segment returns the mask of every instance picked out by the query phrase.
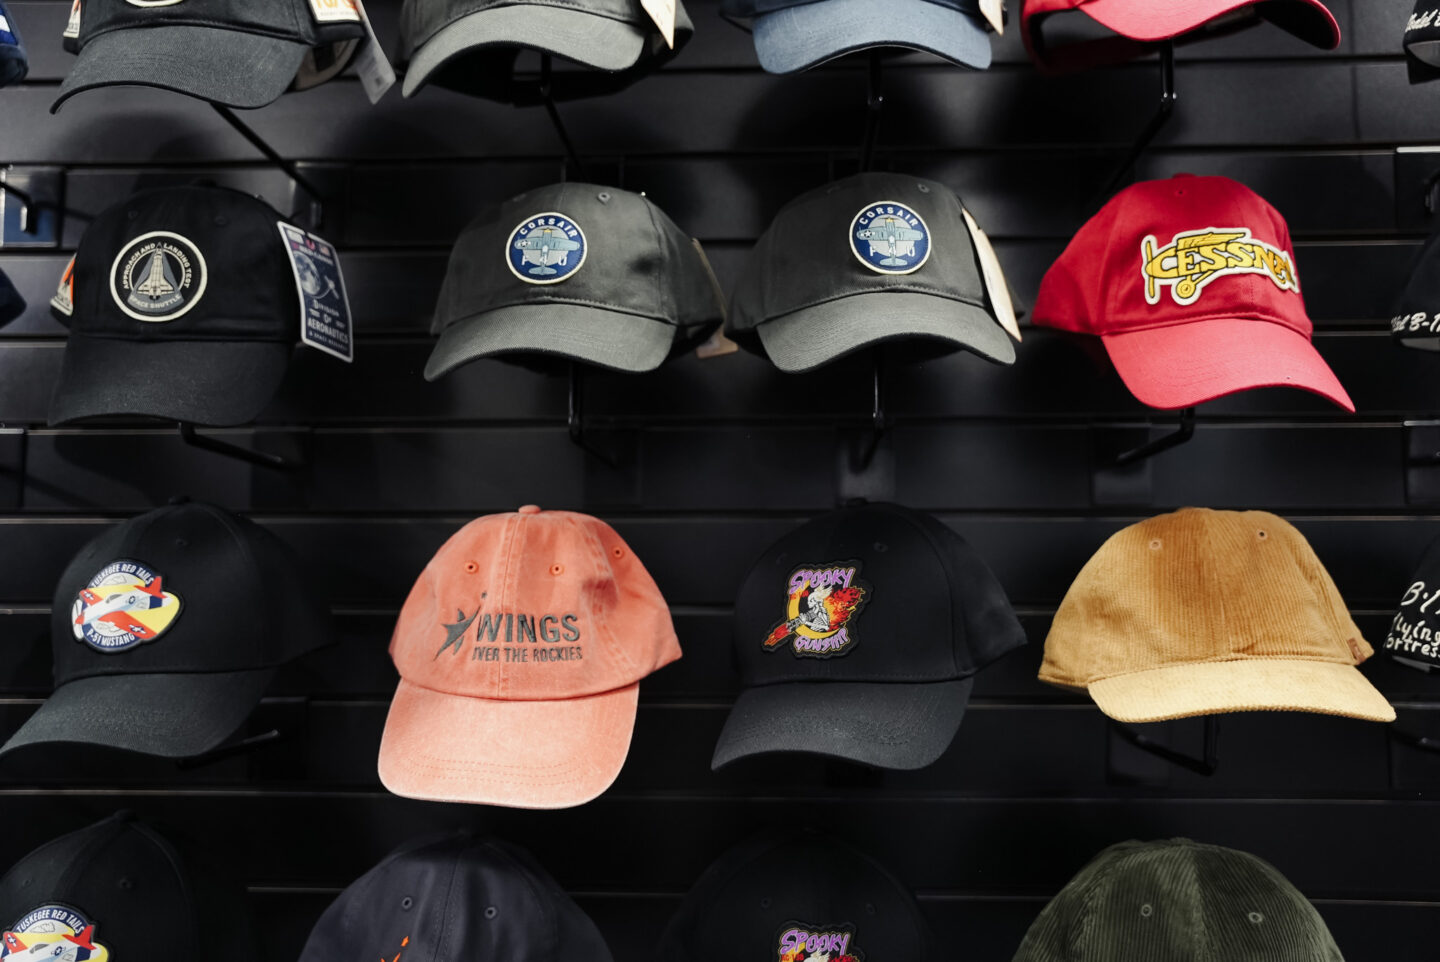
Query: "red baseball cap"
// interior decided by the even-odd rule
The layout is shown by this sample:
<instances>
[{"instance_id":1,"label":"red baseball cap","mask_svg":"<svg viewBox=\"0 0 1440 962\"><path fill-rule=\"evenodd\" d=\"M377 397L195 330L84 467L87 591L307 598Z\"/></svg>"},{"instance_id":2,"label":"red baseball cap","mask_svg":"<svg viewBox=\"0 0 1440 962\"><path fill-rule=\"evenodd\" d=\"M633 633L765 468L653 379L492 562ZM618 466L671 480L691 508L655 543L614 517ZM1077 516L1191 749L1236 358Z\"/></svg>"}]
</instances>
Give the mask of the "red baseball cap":
<instances>
[{"instance_id":1,"label":"red baseball cap","mask_svg":"<svg viewBox=\"0 0 1440 962\"><path fill-rule=\"evenodd\" d=\"M379 775L386 788L405 797L546 809L577 806L601 794L615 780L627 756L636 715L639 680L681 655L666 601L642 564L612 527L593 517L564 511L542 511L534 505L472 521L446 542L420 575L400 614L389 651L401 677L386 723L379 753Z\"/></svg>"},{"instance_id":2,"label":"red baseball cap","mask_svg":"<svg viewBox=\"0 0 1440 962\"><path fill-rule=\"evenodd\" d=\"M1044 279L1032 313L1036 325L1100 336L1122 380L1139 400L1154 408L1179 409L1252 388L1286 386L1312 391L1353 413L1352 400L1311 343L1312 324L1305 312L1287 226L1279 213L1254 192L1229 178L1183 175L1135 184L1118 194L1078 232Z\"/></svg>"},{"instance_id":3,"label":"red baseball cap","mask_svg":"<svg viewBox=\"0 0 1440 962\"><path fill-rule=\"evenodd\" d=\"M1033 61L1044 68L1071 69L1118 62L1151 53L1155 43L1173 39L1193 39L1233 32L1265 19L1321 49L1335 49L1340 41L1340 27L1331 12L1318 0L1187 0L1183 2L1150 0L1022 0L1021 35ZM1079 10L1120 36L1111 38L1080 40L1063 44L1046 42L1039 25L1053 13Z\"/></svg>"}]
</instances>

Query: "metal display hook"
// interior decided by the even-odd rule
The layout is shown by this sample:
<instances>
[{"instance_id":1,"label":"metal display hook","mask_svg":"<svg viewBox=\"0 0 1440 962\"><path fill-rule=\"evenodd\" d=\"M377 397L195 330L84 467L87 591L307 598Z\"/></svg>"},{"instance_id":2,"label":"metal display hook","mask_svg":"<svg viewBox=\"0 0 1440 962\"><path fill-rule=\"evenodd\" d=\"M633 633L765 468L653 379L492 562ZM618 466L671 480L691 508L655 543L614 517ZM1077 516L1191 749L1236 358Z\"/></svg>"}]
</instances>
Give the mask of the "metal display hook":
<instances>
[{"instance_id":1,"label":"metal display hook","mask_svg":"<svg viewBox=\"0 0 1440 962\"><path fill-rule=\"evenodd\" d=\"M304 466L302 461L288 459L280 455L248 449L238 446L211 436L198 434L194 424L189 422L178 422L179 436L186 445L262 467L279 470L296 470Z\"/></svg>"},{"instance_id":2,"label":"metal display hook","mask_svg":"<svg viewBox=\"0 0 1440 962\"><path fill-rule=\"evenodd\" d=\"M550 54L542 54L538 89L541 100L565 152L567 167L562 170L562 180L567 180L569 171L572 167L576 176L583 181L589 180L584 163L561 117L553 97L552 58Z\"/></svg>"},{"instance_id":3,"label":"metal display hook","mask_svg":"<svg viewBox=\"0 0 1440 962\"><path fill-rule=\"evenodd\" d=\"M568 365L568 389L567 422L568 433L571 443L610 466L617 467L617 462L613 457L592 444L585 434L583 411L583 397L581 385L579 362L570 361Z\"/></svg>"},{"instance_id":4,"label":"metal display hook","mask_svg":"<svg viewBox=\"0 0 1440 962\"><path fill-rule=\"evenodd\" d=\"M233 112L228 106L212 102L211 106L217 114L282 171L310 198L310 214L309 219L311 226L317 229L323 226L323 198L317 187L299 172L294 162L283 157L267 142Z\"/></svg>"},{"instance_id":5,"label":"metal display hook","mask_svg":"<svg viewBox=\"0 0 1440 962\"><path fill-rule=\"evenodd\" d=\"M1142 461L1190 441L1194 436L1196 411L1195 407L1189 407L1182 410L1177 430L1119 454L1113 461L1113 466L1118 467Z\"/></svg>"},{"instance_id":6,"label":"metal display hook","mask_svg":"<svg viewBox=\"0 0 1440 962\"><path fill-rule=\"evenodd\" d=\"M1132 145L1124 161L1105 186L1101 202L1107 200L1117 192L1131 176L1140 158L1159 133L1171 120L1177 100L1175 77L1174 41L1167 41L1159 47L1160 89L1160 100L1156 113L1141 131L1137 139Z\"/></svg>"},{"instance_id":7,"label":"metal display hook","mask_svg":"<svg viewBox=\"0 0 1440 962\"><path fill-rule=\"evenodd\" d=\"M870 51L867 74L867 110L860 156L860 171L872 170L874 154L878 138L879 125L885 100L881 87L882 73L880 52L878 48Z\"/></svg>"},{"instance_id":8,"label":"metal display hook","mask_svg":"<svg viewBox=\"0 0 1440 962\"><path fill-rule=\"evenodd\" d=\"M1414 749L1434 754L1440 754L1440 739L1407 731L1391 725L1387 728L1388 733L1394 740Z\"/></svg>"},{"instance_id":9,"label":"metal display hook","mask_svg":"<svg viewBox=\"0 0 1440 962\"><path fill-rule=\"evenodd\" d=\"M872 406L868 439L859 456L857 467L864 469L872 463L888 426L885 405L883 374L880 351L876 349L873 353L872 372L873 385Z\"/></svg>"},{"instance_id":10,"label":"metal display hook","mask_svg":"<svg viewBox=\"0 0 1440 962\"><path fill-rule=\"evenodd\" d=\"M1203 757L1197 758L1159 743L1128 726L1111 720L1111 728L1127 742L1144 751L1177 766L1204 776L1212 776L1218 770L1218 716L1206 714L1204 721Z\"/></svg>"}]
</instances>

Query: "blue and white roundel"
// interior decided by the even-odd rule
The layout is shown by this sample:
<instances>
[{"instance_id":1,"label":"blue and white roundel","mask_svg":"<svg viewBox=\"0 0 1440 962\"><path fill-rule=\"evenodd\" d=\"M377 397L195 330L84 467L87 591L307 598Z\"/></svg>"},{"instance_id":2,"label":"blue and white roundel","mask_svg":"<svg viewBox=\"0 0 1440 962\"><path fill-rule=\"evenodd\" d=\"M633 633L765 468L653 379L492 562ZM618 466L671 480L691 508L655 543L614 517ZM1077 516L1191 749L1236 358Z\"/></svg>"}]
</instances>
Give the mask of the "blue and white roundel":
<instances>
[{"instance_id":1,"label":"blue and white roundel","mask_svg":"<svg viewBox=\"0 0 1440 962\"><path fill-rule=\"evenodd\" d=\"M587 251L585 236L579 226L563 214L548 212L531 216L515 228L507 242L507 258L510 269L520 280L534 284L552 284L562 282L575 274L584 263Z\"/></svg>"},{"instance_id":2,"label":"blue and white roundel","mask_svg":"<svg viewBox=\"0 0 1440 962\"><path fill-rule=\"evenodd\" d=\"M862 264L877 273L899 275L912 273L925 264L930 254L930 234L921 216L906 205L891 201L882 201L868 205L857 214L850 228L850 242L853 251Z\"/></svg>"}]
</instances>

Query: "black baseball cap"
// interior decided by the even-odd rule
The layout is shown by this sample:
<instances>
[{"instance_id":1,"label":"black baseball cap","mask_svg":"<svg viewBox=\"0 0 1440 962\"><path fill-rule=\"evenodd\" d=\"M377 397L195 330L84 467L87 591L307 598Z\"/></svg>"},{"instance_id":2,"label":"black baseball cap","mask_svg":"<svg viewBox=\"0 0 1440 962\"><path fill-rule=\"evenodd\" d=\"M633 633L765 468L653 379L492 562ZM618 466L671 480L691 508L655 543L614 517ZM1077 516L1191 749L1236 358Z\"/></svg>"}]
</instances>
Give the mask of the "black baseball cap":
<instances>
[{"instance_id":1,"label":"black baseball cap","mask_svg":"<svg viewBox=\"0 0 1440 962\"><path fill-rule=\"evenodd\" d=\"M353 962L358 959L415 959L427 962L467 962L477 959L503 959L507 962L549 962L562 958L609 962L612 955L595 925L526 850L500 841L454 833L414 841L399 848L341 893L317 922L300 956L300 962Z\"/></svg>"},{"instance_id":2,"label":"black baseball cap","mask_svg":"<svg viewBox=\"0 0 1440 962\"><path fill-rule=\"evenodd\" d=\"M145 191L103 211L84 233L73 265L73 314L53 313L70 328L59 380L51 403L50 424L103 415L144 415L208 425L234 425L254 420L279 387L300 333L300 308L295 279L277 226L283 219L265 202L241 192L218 187L190 186Z\"/></svg>"},{"instance_id":3,"label":"black baseball cap","mask_svg":"<svg viewBox=\"0 0 1440 962\"><path fill-rule=\"evenodd\" d=\"M533 190L486 210L463 231L453 249L431 329L440 338L425 368L426 379L434 380L471 360L496 355L536 354L579 360L622 371L647 372L704 340L723 319L723 305L705 257L696 244L644 195L573 181Z\"/></svg>"},{"instance_id":4,"label":"black baseball cap","mask_svg":"<svg viewBox=\"0 0 1440 962\"><path fill-rule=\"evenodd\" d=\"M1440 539L1436 539L1427 548L1401 599L1388 631L1383 647L1384 652L1397 662L1427 672L1440 668Z\"/></svg>"},{"instance_id":5,"label":"black baseball cap","mask_svg":"<svg viewBox=\"0 0 1440 962\"><path fill-rule=\"evenodd\" d=\"M25 312L27 305L23 298L3 271L0 271L0 326L7 324Z\"/></svg>"},{"instance_id":6,"label":"black baseball cap","mask_svg":"<svg viewBox=\"0 0 1440 962\"><path fill-rule=\"evenodd\" d=\"M655 956L657 960L689 959L693 962L734 962L741 959L800 962L818 957L823 962L863 962L868 959L926 962L937 957L935 941L910 890L878 862L841 840L809 830L765 833L733 847L712 864L690 890L663 934Z\"/></svg>"},{"instance_id":7,"label":"black baseball cap","mask_svg":"<svg viewBox=\"0 0 1440 962\"><path fill-rule=\"evenodd\" d=\"M963 204L954 192L938 182L893 173L862 173L807 193L783 208L756 245L734 290L727 333L745 348L768 355L781 370L797 372L814 369L860 349L891 341L918 341L930 352L964 348L992 361L1011 365L1016 358L1013 341L998 321L988 293L979 254L964 218Z\"/></svg>"},{"instance_id":8,"label":"black baseball cap","mask_svg":"<svg viewBox=\"0 0 1440 962\"><path fill-rule=\"evenodd\" d=\"M14 20L2 1L0 4L0 88L18 83L28 74L28 57ZM3 287L0 287L0 323L3 323Z\"/></svg>"},{"instance_id":9,"label":"black baseball cap","mask_svg":"<svg viewBox=\"0 0 1440 962\"><path fill-rule=\"evenodd\" d=\"M557 71L549 78L551 98L566 99L614 93L663 66L689 41L694 28L681 0L675 0L674 48L670 47L639 0L405 0L401 15L399 64L404 67L403 95L411 97L428 84L504 102L529 102L539 99L538 82L517 72L520 52L527 50L553 55L591 69L587 71Z\"/></svg>"},{"instance_id":10,"label":"black baseball cap","mask_svg":"<svg viewBox=\"0 0 1440 962\"><path fill-rule=\"evenodd\" d=\"M1440 78L1440 0L1416 0L1412 14L1407 22L1403 37L1403 45L1406 55L1409 83L1414 84L1431 81Z\"/></svg>"},{"instance_id":11,"label":"black baseball cap","mask_svg":"<svg viewBox=\"0 0 1440 962\"><path fill-rule=\"evenodd\" d=\"M134 85L158 87L230 107L255 109L273 102L289 89L312 87L342 72L365 37L365 29L354 0L79 0L66 36L66 47L79 55L50 110L55 111L69 98L81 91L117 85Z\"/></svg>"},{"instance_id":12,"label":"black baseball cap","mask_svg":"<svg viewBox=\"0 0 1440 962\"><path fill-rule=\"evenodd\" d=\"M797 72L847 54L880 48L900 48L925 51L960 65L983 69L991 65L992 53L990 37L977 0L724 0L721 14L752 29L757 56L765 71L780 74Z\"/></svg>"},{"instance_id":13,"label":"black baseball cap","mask_svg":"<svg viewBox=\"0 0 1440 962\"><path fill-rule=\"evenodd\" d=\"M147 962L251 962L260 955L243 889L224 880L208 860L125 811L43 845L25 856L0 878L0 957L17 962L126 962L135 958Z\"/></svg>"},{"instance_id":14,"label":"black baseball cap","mask_svg":"<svg viewBox=\"0 0 1440 962\"><path fill-rule=\"evenodd\" d=\"M1405 347L1430 351L1440 351L1440 230L1436 230L1426 241L1408 279L1391 320L1391 332L1396 344Z\"/></svg>"},{"instance_id":15,"label":"black baseball cap","mask_svg":"<svg viewBox=\"0 0 1440 962\"><path fill-rule=\"evenodd\" d=\"M1110 846L1088 863L1045 908L1030 928L1012 962L1086 962L1097 959L1133 959L1148 962L1190 962L1199 958L1240 962L1343 962L1342 955L1317 911L1272 865L1251 854L1183 839L1148 842L1129 841Z\"/></svg>"},{"instance_id":16,"label":"black baseball cap","mask_svg":"<svg viewBox=\"0 0 1440 962\"><path fill-rule=\"evenodd\" d=\"M811 521L774 543L751 568L736 599L734 644L743 688L720 736L711 767L718 768L742 757L775 752L803 752L847 759L883 768L918 769L937 760L960 726L977 671L1027 641L1006 594L979 556L960 536L929 515L897 505L880 503L846 507Z\"/></svg>"},{"instance_id":17,"label":"black baseball cap","mask_svg":"<svg viewBox=\"0 0 1440 962\"><path fill-rule=\"evenodd\" d=\"M170 758L195 757L220 745L241 726L261 698L279 666L330 642L330 618L297 558L285 544L260 526L212 505L189 501L167 506L114 526L81 549L60 578L52 608L51 629L56 691L0 750L0 756L25 746L66 742L94 744Z\"/></svg>"}]
</instances>

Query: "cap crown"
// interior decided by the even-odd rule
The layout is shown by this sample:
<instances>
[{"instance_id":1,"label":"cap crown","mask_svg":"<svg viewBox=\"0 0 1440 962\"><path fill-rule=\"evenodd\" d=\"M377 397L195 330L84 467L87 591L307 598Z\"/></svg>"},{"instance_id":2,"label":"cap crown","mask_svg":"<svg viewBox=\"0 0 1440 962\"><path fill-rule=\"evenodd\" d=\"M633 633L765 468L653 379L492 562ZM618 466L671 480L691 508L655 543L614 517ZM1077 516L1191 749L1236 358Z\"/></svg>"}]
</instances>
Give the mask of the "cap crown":
<instances>
[{"instance_id":1,"label":"cap crown","mask_svg":"<svg viewBox=\"0 0 1440 962\"><path fill-rule=\"evenodd\" d=\"M357 959L411 957L430 962L469 962L473 960L545 962L564 957L609 962L612 955L594 924L525 850L501 842L454 835L415 841L394 852L345 890L320 918L301 953L300 962L353 962Z\"/></svg>"},{"instance_id":2,"label":"cap crown","mask_svg":"<svg viewBox=\"0 0 1440 962\"><path fill-rule=\"evenodd\" d=\"M188 502L161 508L114 526L82 548L59 579L52 611L52 639L56 684L98 675L238 671L277 666L331 641L330 615L289 547L255 523L205 503Z\"/></svg>"},{"instance_id":3,"label":"cap crown","mask_svg":"<svg viewBox=\"0 0 1440 962\"><path fill-rule=\"evenodd\" d=\"M727 962L742 959L794 962L789 948L808 942L800 933L828 941L827 949L810 948L809 955L826 950L831 962L904 959L922 962L935 956L931 934L910 891L877 862L837 839L808 832L791 836L767 835L744 842L721 856L693 886L664 933L656 957L660 959L690 958Z\"/></svg>"},{"instance_id":4,"label":"cap crown","mask_svg":"<svg viewBox=\"0 0 1440 962\"><path fill-rule=\"evenodd\" d=\"M958 535L928 515L893 504L871 504L834 511L803 526L772 545L748 573L736 601L735 650L744 685L753 686L796 681L923 682L964 678L1025 642L1025 635L1000 585L973 549Z\"/></svg>"},{"instance_id":5,"label":"cap crown","mask_svg":"<svg viewBox=\"0 0 1440 962\"><path fill-rule=\"evenodd\" d=\"M482 11L520 4L531 4L538 7L553 6L582 9L593 15L638 26L653 27L653 23L638 0L537 0L405 0L401 16L401 49L399 59L403 62L411 60L416 51L445 27L463 18Z\"/></svg>"},{"instance_id":6,"label":"cap crown","mask_svg":"<svg viewBox=\"0 0 1440 962\"><path fill-rule=\"evenodd\" d=\"M363 26L357 22L318 22L311 9L310 0L176 0L170 3L138 5L128 0L83 0L79 41L81 46L100 34L119 29L177 25L238 30L305 43L314 46L347 37L359 38L364 35Z\"/></svg>"},{"instance_id":7,"label":"cap crown","mask_svg":"<svg viewBox=\"0 0 1440 962\"><path fill-rule=\"evenodd\" d=\"M651 576L617 533L604 522L580 513L526 511L482 517L466 525L442 546L416 582L401 612L389 650L402 678L424 688L468 697L537 701L603 693L630 686L681 655L668 608Z\"/></svg>"},{"instance_id":8,"label":"cap crown","mask_svg":"<svg viewBox=\"0 0 1440 962\"><path fill-rule=\"evenodd\" d=\"M56 935L22 923L37 910L53 907L68 911L70 921L93 924L92 943L107 952L92 957L123 962L136 957L153 962L188 962L201 957L227 962L246 962L257 958L253 934L238 890L219 883L188 861L161 835L124 812L40 846L12 867L0 880L0 932L9 933L32 949Z\"/></svg>"},{"instance_id":9,"label":"cap crown","mask_svg":"<svg viewBox=\"0 0 1440 962\"><path fill-rule=\"evenodd\" d=\"M187 186L141 192L103 211L88 228L77 251L74 274L74 312L68 323L78 333L130 341L264 341L291 344L299 338L300 323L295 281L278 232L279 215L263 201L237 191L212 187Z\"/></svg>"},{"instance_id":10,"label":"cap crown","mask_svg":"<svg viewBox=\"0 0 1440 962\"><path fill-rule=\"evenodd\" d=\"M539 304L574 305L632 314L682 328L718 322L723 315L707 266L691 240L644 196L612 188L573 182L527 191L482 214L463 231L453 249L431 332L439 333L452 324L510 306ZM564 234L576 233L563 270L523 279L512 265L513 248L553 221ZM577 268L569 263L584 256Z\"/></svg>"},{"instance_id":11,"label":"cap crown","mask_svg":"<svg viewBox=\"0 0 1440 962\"><path fill-rule=\"evenodd\" d=\"M757 243L732 294L730 330L744 335L766 321L845 297L892 292L924 293L986 308L987 296L979 261L956 193L938 182L898 174L862 173L808 192L784 207ZM922 265L908 273L886 273L865 266L855 251L852 237L858 214L886 203L902 205L922 219L929 252Z\"/></svg>"},{"instance_id":12,"label":"cap crown","mask_svg":"<svg viewBox=\"0 0 1440 962\"><path fill-rule=\"evenodd\" d=\"M1288 228L1279 213L1255 193L1228 178L1183 176L1136 184L1117 195L1079 231L1044 278L1034 309L1035 324L1094 335L1116 334L1211 319L1241 318L1280 324L1309 338L1313 327L1305 313Z\"/></svg>"},{"instance_id":13,"label":"cap crown","mask_svg":"<svg viewBox=\"0 0 1440 962\"><path fill-rule=\"evenodd\" d=\"M1130 841L1111 846L1086 865L1042 911L1025 938L1013 962L1095 962L1123 957L1155 962L1342 962L1342 956L1316 909L1272 866L1255 856L1221 847L1177 839L1145 843Z\"/></svg>"},{"instance_id":14,"label":"cap crown","mask_svg":"<svg viewBox=\"0 0 1440 962\"><path fill-rule=\"evenodd\" d=\"M1356 665L1372 654L1331 579L1304 537L1289 523L1272 514L1188 508L1129 526L1108 539L1078 574L1056 614L1047 641L1040 679L1077 688L1122 674L1184 664L1260 659L1293 659Z\"/></svg>"}]
</instances>

